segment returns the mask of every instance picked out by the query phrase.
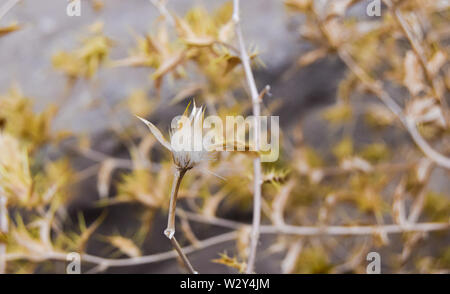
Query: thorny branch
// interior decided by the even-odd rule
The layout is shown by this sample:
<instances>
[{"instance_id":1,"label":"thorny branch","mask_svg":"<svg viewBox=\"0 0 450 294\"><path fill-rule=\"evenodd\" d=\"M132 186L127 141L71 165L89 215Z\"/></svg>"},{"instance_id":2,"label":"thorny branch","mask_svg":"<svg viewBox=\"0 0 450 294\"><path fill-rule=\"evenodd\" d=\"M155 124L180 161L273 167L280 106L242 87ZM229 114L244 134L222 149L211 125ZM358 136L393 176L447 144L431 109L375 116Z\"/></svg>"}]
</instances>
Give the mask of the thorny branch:
<instances>
[{"instance_id":1,"label":"thorny branch","mask_svg":"<svg viewBox=\"0 0 450 294\"><path fill-rule=\"evenodd\" d=\"M235 30L240 51L240 56L250 91L252 102L253 115L255 120L254 127L255 125L255 142L256 150L259 150L259 145L260 127L258 119L260 115L260 106L259 95L253 74L250 64L250 59L246 50L243 35L240 24L239 7L239 0L234 0L233 7L233 12L232 19L235 25ZM261 219L261 188L262 182L261 159L257 156L253 161L254 178L253 221L250 250L247 266L246 273L253 273L256 256L256 254L259 238L259 231Z\"/></svg>"}]
</instances>

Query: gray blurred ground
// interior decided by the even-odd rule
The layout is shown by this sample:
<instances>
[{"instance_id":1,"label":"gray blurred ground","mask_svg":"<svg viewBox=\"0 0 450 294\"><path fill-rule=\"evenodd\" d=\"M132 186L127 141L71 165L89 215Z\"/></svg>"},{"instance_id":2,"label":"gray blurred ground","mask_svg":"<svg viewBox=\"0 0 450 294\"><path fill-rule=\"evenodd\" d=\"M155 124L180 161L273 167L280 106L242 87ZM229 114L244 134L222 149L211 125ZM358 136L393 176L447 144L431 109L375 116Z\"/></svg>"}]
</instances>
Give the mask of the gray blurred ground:
<instances>
[{"instance_id":1,"label":"gray blurred ground","mask_svg":"<svg viewBox=\"0 0 450 294\"><path fill-rule=\"evenodd\" d=\"M85 28L99 19L105 22L105 33L115 41L116 45L111 54L111 59L119 59L125 57L128 49L135 46L132 32L143 34L148 32L159 15L157 9L146 0L106 0L104 9L98 13L93 10L89 1L81 0L82 12L80 17L69 17L66 13L67 2L62 0L42 0L36 1L24 0L2 20L2 25L17 20L25 25L24 29L0 40L0 93L6 91L14 81L23 88L24 93L37 99L37 109L60 99L64 92L65 78L51 69L51 56L58 50L70 50L76 47ZM298 54L299 46L294 33L287 30L285 12L281 1L267 0L242 1L243 28L249 45L255 44L261 52L261 56L267 67L267 71L288 63L292 57ZM113 103L127 97L132 89L149 84L148 70L120 68L100 72L99 78L101 86L99 97ZM67 128L77 131L100 131L104 129L106 121L98 119L101 115L98 110L88 111L83 107L90 95L86 87L78 86L69 104L65 106L65 112L60 115L56 124L56 128ZM179 15L183 14L195 5L201 5L210 9L217 8L227 1L199 1L183 0L181 1L169 1L168 7ZM171 98L174 92L168 89L163 96Z\"/></svg>"}]
</instances>

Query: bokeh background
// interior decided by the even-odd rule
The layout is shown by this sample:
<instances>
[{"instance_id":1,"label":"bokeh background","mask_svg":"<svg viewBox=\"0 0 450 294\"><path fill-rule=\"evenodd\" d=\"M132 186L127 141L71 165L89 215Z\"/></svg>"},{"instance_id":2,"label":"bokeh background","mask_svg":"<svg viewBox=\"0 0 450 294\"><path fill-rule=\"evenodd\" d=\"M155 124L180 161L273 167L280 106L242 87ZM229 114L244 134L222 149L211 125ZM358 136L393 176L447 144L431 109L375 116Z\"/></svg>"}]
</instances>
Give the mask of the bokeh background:
<instances>
[{"instance_id":1,"label":"bokeh background","mask_svg":"<svg viewBox=\"0 0 450 294\"><path fill-rule=\"evenodd\" d=\"M126 57L129 48L135 46L134 34L142 35L149 31L160 16L158 11L149 1L141 0L124 1L120 0L107 0L101 9L95 9L93 1L82 0L82 14L78 17L67 17L66 12L67 1L51 0L28 1L24 0L1 20L2 24L18 20L23 27L18 31L0 39L0 93L5 93L15 84L19 85L24 95L33 97L35 110L39 112L49 105L63 101L67 83L66 77L52 68L52 57L58 50L70 50L77 45L87 27L98 20L104 22L104 34L113 40L114 44L110 52L110 59L120 59ZM259 89L270 84L272 96L268 99L279 100L279 105L272 114L280 116L281 127L286 134L294 134L301 123L303 139L319 153L325 153L342 135L342 130L335 130L324 121L321 114L323 110L335 103L339 83L345 75L346 67L336 56L330 56L311 65L299 69L292 66L300 56L312 48L310 44L299 38L298 25L304 21L304 17L288 13L282 1L268 0L241 0L242 25L247 44L258 48L259 56L264 65L254 68ZM64 102L61 109L52 126L55 131L66 130L91 136L93 149L119 158L127 156L126 149L111 132L111 119L123 124L138 123L129 113L119 111L116 117L109 116L108 111L128 98L133 89L144 88L150 98L156 96L146 68L121 67L107 69L101 68L97 74L95 93L85 81L76 82L72 90L71 98ZM136 214L144 208L138 204L125 204L108 207L108 216L97 231L100 236L118 233L126 235L136 230L140 223L136 219ZM69 207L69 218L75 222L79 211L83 213L87 223L93 222L104 210L96 205L98 198L96 176L91 176L78 187ZM236 271L210 261L220 252L233 252L235 243L229 242L198 251L189 256L200 272L217 273ZM277 252L272 246L275 237L262 235L256 268L260 273L280 273L280 261L285 257L286 251ZM176 82L164 84L158 111L152 115L152 119L162 125L167 125L171 117L183 110L186 104L170 105L170 101L185 84ZM169 250L170 246L162 233L166 220L165 211L158 211L152 227L140 250L146 255ZM108 269L107 273L177 273L181 271L178 262L174 259L152 264ZM379 135L373 133L363 122L362 109L359 113L358 103L363 104L374 98L362 96L355 107L355 123L352 131L355 144L363 145ZM171 0L166 7L178 15L183 15L194 6L201 6L212 12L226 1ZM436 192L447 193L450 189L449 173L441 169L436 169L431 177L429 188ZM400 128L394 128L382 133L382 138L390 146L394 147L410 141L409 136ZM192 227L199 240L225 232L225 229L210 225L193 223ZM251 223L251 210L243 211L227 210L221 217ZM448 235L424 246L432 256L450 244ZM103 242L94 239L89 245L89 253L104 255ZM91 160L73 154L75 169L82 169L90 166ZM392 236L390 247L379 250L388 252L399 251L401 236ZM361 18L365 18L364 10L368 0L353 7L349 13ZM54 262L56 272L64 272L65 262ZM100 107L91 106L93 97L102 101ZM347 248L344 240L340 249L343 253ZM56 158L60 151L51 151ZM391 271L383 266L383 271Z\"/></svg>"}]
</instances>

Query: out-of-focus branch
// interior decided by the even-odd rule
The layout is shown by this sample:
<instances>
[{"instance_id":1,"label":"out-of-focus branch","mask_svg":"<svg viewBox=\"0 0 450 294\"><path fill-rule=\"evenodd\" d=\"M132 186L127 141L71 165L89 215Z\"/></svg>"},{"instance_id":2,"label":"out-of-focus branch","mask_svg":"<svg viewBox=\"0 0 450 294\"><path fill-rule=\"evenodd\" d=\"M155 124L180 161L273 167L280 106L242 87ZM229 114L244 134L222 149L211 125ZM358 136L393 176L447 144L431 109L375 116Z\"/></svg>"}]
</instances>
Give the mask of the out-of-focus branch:
<instances>
[{"instance_id":1,"label":"out-of-focus branch","mask_svg":"<svg viewBox=\"0 0 450 294\"><path fill-rule=\"evenodd\" d=\"M408 232L421 232L445 230L450 228L450 223L407 223L404 225L391 224L385 225L368 225L360 226L356 225L348 226L299 226L283 224L281 225L261 225L261 233L266 234L284 234L304 236L325 235L368 235L381 232L388 234ZM192 221L238 230L243 227L252 226L249 224L215 217L203 216L203 215L178 209L177 213L181 214L188 219Z\"/></svg>"},{"instance_id":2,"label":"out-of-focus branch","mask_svg":"<svg viewBox=\"0 0 450 294\"><path fill-rule=\"evenodd\" d=\"M179 255L174 250L145 256L131 258L117 259L112 259L104 258L88 254L81 254L81 261L97 265L96 270L92 272L103 271L111 267L122 267L153 263L175 258ZM236 231L232 231L221 235L216 236L200 241L195 245L184 247L182 249L185 254L189 254L206 248L236 239L238 235ZM61 252L50 252L41 256L19 253L11 253L6 255L6 261L23 260L27 260L39 262L43 260L55 260L66 261L67 253Z\"/></svg>"},{"instance_id":3,"label":"out-of-focus branch","mask_svg":"<svg viewBox=\"0 0 450 294\"><path fill-rule=\"evenodd\" d=\"M257 152L259 149L260 127L259 123L260 107L259 94L256 85L250 63L250 59L246 50L244 39L240 24L240 19L239 0L234 0L233 5L233 12L232 19L234 23L236 35L239 46L241 60L245 73L251 96L253 113L255 121L254 125L255 129L254 135L256 150ZM253 160L254 179L254 197L252 229L249 256L247 263L246 273L253 273L259 236L259 231L261 219L261 187L262 183L261 160L259 156Z\"/></svg>"},{"instance_id":4,"label":"out-of-focus branch","mask_svg":"<svg viewBox=\"0 0 450 294\"><path fill-rule=\"evenodd\" d=\"M290 180L287 184L283 186L277 196L274 200L272 205L273 211L272 216L272 220L275 225L283 225L285 224L284 217L284 213L287 202L289 198L290 193L293 188L295 184L295 180Z\"/></svg>"},{"instance_id":5,"label":"out-of-focus branch","mask_svg":"<svg viewBox=\"0 0 450 294\"><path fill-rule=\"evenodd\" d=\"M430 164L426 163L424 167L423 178L419 178L420 184L421 182L421 187L416 196L414 201L411 205L410 211L407 220L410 223L414 223L418 221L423 210L425 203L427 192L427 186L431 176L431 174L433 170L433 166L430 162Z\"/></svg>"},{"instance_id":6,"label":"out-of-focus branch","mask_svg":"<svg viewBox=\"0 0 450 294\"><path fill-rule=\"evenodd\" d=\"M149 0L158 10L159 12L171 26L174 26L175 24L174 18L173 17L167 9L165 5L165 2L167 1L161 0Z\"/></svg>"},{"instance_id":7,"label":"out-of-focus branch","mask_svg":"<svg viewBox=\"0 0 450 294\"><path fill-rule=\"evenodd\" d=\"M379 233L391 234L409 232L423 232L445 230L450 229L450 223L407 223L403 225L392 224L384 225L368 225L360 226L356 225L348 226L299 226L283 224L284 225L261 225L260 230L262 234L283 234L303 236L310 236L321 235L325 236L342 235L369 235ZM251 226L249 224L213 217L207 217L192 212L182 211L183 215L190 220L207 224L220 226L233 229L239 229L246 226Z\"/></svg>"},{"instance_id":8,"label":"out-of-focus branch","mask_svg":"<svg viewBox=\"0 0 450 294\"><path fill-rule=\"evenodd\" d=\"M396 225L370 226L326 226L322 227L308 226L296 226L288 225L276 226L264 225L260 227L262 234L284 234L302 236L316 236L321 235L326 236L367 235L371 235L379 233L391 234L409 232L427 232L445 230L450 227L450 223L414 223L416 224ZM237 229L251 225L217 218L205 217L194 213L183 211L183 215L188 219L195 221L236 229L230 232L199 241L197 244L181 248L186 255L215 245L234 240L238 237ZM81 254L81 261L97 265L94 269L90 271L92 273L106 270L111 267L122 267L154 263L174 258L179 255L172 250L166 252L139 257L119 259L110 259L87 254ZM49 252L45 254L38 256L30 254L20 253L12 253L6 254L6 261L25 260L36 262L40 262L44 260L56 260L65 261L68 253L60 252Z\"/></svg>"},{"instance_id":9,"label":"out-of-focus branch","mask_svg":"<svg viewBox=\"0 0 450 294\"><path fill-rule=\"evenodd\" d=\"M66 150L69 152L73 152L78 154L86 158L96 162L101 162L107 160L114 160L115 165L120 168L128 169L132 169L133 168L133 164L132 160L124 158L115 158L113 157L98 151L88 148L81 148L78 146L68 145L64 145L62 150Z\"/></svg>"},{"instance_id":10,"label":"out-of-focus branch","mask_svg":"<svg viewBox=\"0 0 450 294\"><path fill-rule=\"evenodd\" d=\"M181 209L177 209L176 213L181 216L192 221L218 226L231 229L238 229L242 227L243 226L250 226L247 224L243 223L231 220L230 220L219 218L212 216L207 216L187 211L185 211Z\"/></svg>"},{"instance_id":11,"label":"out-of-focus branch","mask_svg":"<svg viewBox=\"0 0 450 294\"><path fill-rule=\"evenodd\" d=\"M17 4L22 0L8 0L4 5L0 7L0 20Z\"/></svg>"},{"instance_id":12,"label":"out-of-focus branch","mask_svg":"<svg viewBox=\"0 0 450 294\"><path fill-rule=\"evenodd\" d=\"M329 236L362 235L385 234L390 234L410 232L424 232L446 230L450 227L450 223L417 223L413 224L398 225L396 224L368 226L326 226L322 227L306 226L298 226L284 225L279 227L273 226L261 226L261 232L265 234L274 234L279 233L291 235L311 236L320 235Z\"/></svg>"}]
</instances>

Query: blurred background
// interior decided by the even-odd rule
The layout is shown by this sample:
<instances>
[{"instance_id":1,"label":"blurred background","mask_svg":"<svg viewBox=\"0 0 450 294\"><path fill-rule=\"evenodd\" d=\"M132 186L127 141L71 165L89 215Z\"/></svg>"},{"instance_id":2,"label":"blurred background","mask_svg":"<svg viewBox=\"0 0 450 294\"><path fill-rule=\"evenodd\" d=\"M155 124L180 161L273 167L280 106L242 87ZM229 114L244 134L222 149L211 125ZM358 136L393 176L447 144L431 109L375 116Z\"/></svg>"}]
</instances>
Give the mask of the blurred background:
<instances>
[{"instance_id":1,"label":"blurred background","mask_svg":"<svg viewBox=\"0 0 450 294\"><path fill-rule=\"evenodd\" d=\"M67 216L58 215L62 222L58 227L64 233L78 230L81 217L88 226L101 217L102 221L84 248L89 254L114 258L131 257L134 246L112 241L108 236L124 236L131 240L139 234L139 255L147 255L171 250L170 244L162 234L167 219L167 203L151 210L137 200L106 204L108 197L112 199L122 190L116 185L129 170L118 164L117 170L104 162L109 158L123 159L123 166L131 165L129 137L136 143L148 135L132 114L147 107L151 109L142 114L157 125L165 136L172 117L183 112L191 98L198 97L200 103L215 104L219 112L250 113L248 106L237 107L235 102L227 102L227 95L236 95L236 102L247 100L245 80L240 72L234 89L216 101L199 92L194 86L204 82L204 72L186 67L187 78L169 77L157 88L151 76L154 68L113 65L120 60L126 60L137 46L137 37L155 33L162 22L161 13L150 1L136 0L81 1L81 16L69 17L66 13L67 2L52 0L29 1L22 0L0 22L0 27L18 21L21 29L0 38L0 100L12 96L11 89L20 92L19 96L33 98L33 112L42 113L50 106L59 106L49 131L60 136L59 142L40 145L33 164L36 170L62 157L69 157L71 169L82 173L82 179L70 188L70 196L64 204L67 208ZM267 200L263 223L270 224L270 207L285 182L293 182L292 192L299 202L294 201L287 218L301 225L318 225L316 215L326 204L327 195L334 195L332 185L344 186L347 180L324 178L324 182L310 183L310 175L302 174L299 161L303 160L294 155L305 146L319 155L325 166L340 166L332 150L345 138L351 138L355 151L380 141L390 151L385 163L410 164L397 175L385 175L379 197L384 199L381 215L375 216L356 205L362 212L356 215L351 204L336 207L336 224L355 224L348 220L359 220L358 224L391 223L395 220L390 215L391 200L402 175L412 171L423 156L414 146L408 134L398 122L380 131L371 127L366 118L368 105L381 105L373 94L361 90L353 95L351 120L341 125L339 112L336 120L324 118L324 112L338 105L344 90L341 83L349 77L347 66L331 49L325 56L303 66L298 66L300 58L314 49L317 43L301 37L301 28L310 17L289 9L284 1L268 0L241 0L241 24L249 52L257 52L253 65L258 89L270 84L270 95L264 98L265 111L280 118L283 152L280 165L265 169L282 178L287 171L289 179L281 179L278 187L265 189ZM449 230L419 234L396 234L383 241L384 236L296 237L262 234L256 264L257 273L365 272L365 252L376 251L382 255L382 272L436 272L450 270ZM91 78L70 76L67 65L59 65L56 56L61 52L69 52L79 47L89 34L99 34L108 37L107 65L99 64ZM212 261L224 252L241 260L246 256L239 253L239 245L232 241L198 250L188 256L198 271L210 273L235 273L238 267ZM439 199L439 222L448 223L450 180L448 170L436 167L431 172L425 189L443 197ZM250 190L244 198L218 205L216 215L222 218L250 224L252 216ZM179 273L185 271L175 258L160 262L107 269L106 273ZM194 8L201 7L212 14L225 5L228 1L172 0L167 2L166 8L181 18ZM178 205L188 211L202 210L204 197L212 197L220 190L221 182L206 196L201 187L193 191L203 191L200 200L188 195L191 183L208 181L195 179L203 174L196 174L184 182L187 197L195 200L181 200ZM63 261L35 262L32 267L22 263L8 266L11 272L64 272L67 264ZM380 22L389 12L384 4L381 17L368 17L365 12L369 1L356 1L344 14L355 22ZM204 223L191 222L188 231L194 232L195 238L201 240L228 232L227 228ZM33 210L48 209L51 203L33 208L10 205L9 216L21 215L28 227L37 220L32 215L41 215ZM165 166L171 161L165 152L153 142L151 160ZM406 96L405 89L392 86L391 95ZM225 157L217 160L236 164L241 161ZM448 141L442 139L443 153L448 152ZM109 187L106 197L100 193L106 182ZM406 207L411 207L418 196L412 196ZM407 250L421 252L412 259ZM440 13L448 17L448 1L446 6ZM251 169L241 177L251 180ZM193 240L181 237L183 244L188 245ZM448 38L441 45L448 53ZM353 181L350 190L360 193ZM83 272L88 271L93 265L83 265ZM424 222L435 222L432 218L425 216ZM56 240L58 229L49 235ZM167 201L169 185L163 190ZM303 259L309 267L298 265ZM299 4L309 1L285 1ZM379 181L370 177L361 181ZM151 223L150 228L144 228L144 222ZM155 176L162 175L156 166ZM59 243L55 248L67 248ZM228 170L221 174L227 179ZM28 117L22 117L24 125ZM37 234L29 232L33 239ZM103 176L109 180L98 180Z\"/></svg>"}]
</instances>

